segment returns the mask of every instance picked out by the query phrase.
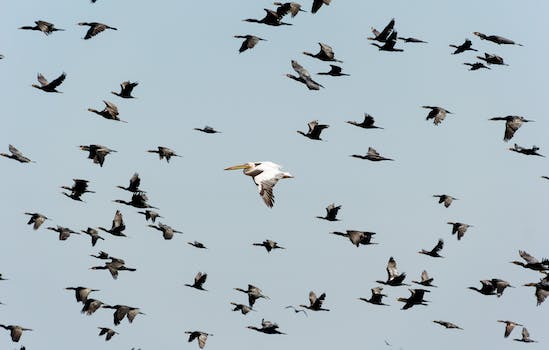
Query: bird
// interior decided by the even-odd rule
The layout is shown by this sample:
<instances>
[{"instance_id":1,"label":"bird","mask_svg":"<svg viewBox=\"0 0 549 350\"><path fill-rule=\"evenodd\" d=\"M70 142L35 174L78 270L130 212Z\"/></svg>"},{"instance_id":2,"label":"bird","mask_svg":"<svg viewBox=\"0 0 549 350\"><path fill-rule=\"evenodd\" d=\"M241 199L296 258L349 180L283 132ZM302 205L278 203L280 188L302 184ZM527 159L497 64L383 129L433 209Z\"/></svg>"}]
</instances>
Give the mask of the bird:
<instances>
[{"instance_id":1,"label":"bird","mask_svg":"<svg viewBox=\"0 0 549 350\"><path fill-rule=\"evenodd\" d=\"M495 295L499 298L503 294L504 290L508 287L515 288L508 282L500 279L494 278L490 280L482 280L480 281L482 285L481 289L474 287L468 287L468 289L474 290L484 295Z\"/></svg>"},{"instance_id":2,"label":"bird","mask_svg":"<svg viewBox=\"0 0 549 350\"><path fill-rule=\"evenodd\" d=\"M111 93L122 98L126 98L127 99L132 98L136 98L135 97L131 95L133 89L140 83L136 82L125 81L120 84L120 92L111 91Z\"/></svg>"},{"instance_id":3,"label":"bird","mask_svg":"<svg viewBox=\"0 0 549 350\"><path fill-rule=\"evenodd\" d=\"M354 230L346 230L346 233L334 231L329 233L349 238L352 244L358 247L361 245L372 245L378 243L371 242L372 236L376 234L375 232L371 232Z\"/></svg>"},{"instance_id":4,"label":"bird","mask_svg":"<svg viewBox=\"0 0 549 350\"><path fill-rule=\"evenodd\" d=\"M33 162L34 164L34 161L23 155L21 151L20 151L15 147L13 145L9 144L8 150L12 154L0 153L1 156L8 158L13 159L21 163L28 163Z\"/></svg>"},{"instance_id":5,"label":"bird","mask_svg":"<svg viewBox=\"0 0 549 350\"><path fill-rule=\"evenodd\" d=\"M319 125L318 120L313 120L309 122L308 123L308 130L306 133L302 131L299 130L296 132L312 140L322 140L320 137L321 131L329 127L329 125L324 124L320 124Z\"/></svg>"},{"instance_id":6,"label":"bird","mask_svg":"<svg viewBox=\"0 0 549 350\"><path fill-rule=\"evenodd\" d=\"M537 152L540 148L539 147L534 145L530 148L523 147L518 145L515 143L513 147L509 148L509 150L526 155L532 155L536 156L545 157L545 156L540 154Z\"/></svg>"},{"instance_id":7,"label":"bird","mask_svg":"<svg viewBox=\"0 0 549 350\"><path fill-rule=\"evenodd\" d=\"M299 12L308 12L302 9L301 10L301 5L299 3L291 2L282 3L280 2L274 2L273 4L277 7L276 11L279 18L281 18L288 14L290 14L292 18L296 16Z\"/></svg>"},{"instance_id":8,"label":"bird","mask_svg":"<svg viewBox=\"0 0 549 350\"><path fill-rule=\"evenodd\" d=\"M481 40L485 40L493 42L499 45L504 44L522 46L524 45L517 43L516 44L513 40L509 39L496 35L486 35L482 33L478 32L473 32L474 35L478 36Z\"/></svg>"},{"instance_id":9,"label":"bird","mask_svg":"<svg viewBox=\"0 0 549 350\"><path fill-rule=\"evenodd\" d=\"M429 277L429 276L426 270L423 270L421 274L421 281L411 281L414 283L429 287L438 287L434 285L432 285L433 278Z\"/></svg>"},{"instance_id":10,"label":"bird","mask_svg":"<svg viewBox=\"0 0 549 350\"><path fill-rule=\"evenodd\" d=\"M429 251L424 249L423 249L420 251L418 253L426 255L433 257L437 257L444 258L438 253L443 249L444 243L443 239L439 239L437 243L433 249Z\"/></svg>"},{"instance_id":11,"label":"bird","mask_svg":"<svg viewBox=\"0 0 549 350\"><path fill-rule=\"evenodd\" d=\"M322 305L325 299L326 295L327 294L323 293L319 296L317 298L317 295L312 291L310 291L309 295L309 299L310 305L306 305L302 304L298 306L314 311L330 311L329 309L323 308L322 309Z\"/></svg>"},{"instance_id":12,"label":"bird","mask_svg":"<svg viewBox=\"0 0 549 350\"><path fill-rule=\"evenodd\" d=\"M292 59L291 63L292 67L298 74L298 77L291 74L286 74L287 77L302 83L306 85L309 90L319 90L321 87L324 88L323 86L312 79L308 71L304 68L296 61Z\"/></svg>"},{"instance_id":13,"label":"bird","mask_svg":"<svg viewBox=\"0 0 549 350\"><path fill-rule=\"evenodd\" d=\"M23 333L23 331L33 331L32 329L21 327L23 326L15 325L6 325L0 324L0 327L10 331L10 335L13 342L19 342L20 339Z\"/></svg>"},{"instance_id":14,"label":"bird","mask_svg":"<svg viewBox=\"0 0 549 350\"><path fill-rule=\"evenodd\" d=\"M255 311L255 310L247 305L243 304L239 304L234 302L229 303L235 307L231 310L234 311L239 311L244 315L245 315L251 311Z\"/></svg>"},{"instance_id":15,"label":"bird","mask_svg":"<svg viewBox=\"0 0 549 350\"><path fill-rule=\"evenodd\" d=\"M504 323L506 324L504 335L505 338L508 338L515 326L523 326L523 325L512 321L506 320L497 320L497 322Z\"/></svg>"},{"instance_id":16,"label":"bird","mask_svg":"<svg viewBox=\"0 0 549 350\"><path fill-rule=\"evenodd\" d=\"M111 229L107 229L103 227L98 227L98 229L111 234L111 235L121 237L126 237L126 235L122 232L124 231L126 227L124 223L122 213L118 210L117 210L114 217L112 221Z\"/></svg>"},{"instance_id":17,"label":"bird","mask_svg":"<svg viewBox=\"0 0 549 350\"><path fill-rule=\"evenodd\" d=\"M419 39L412 37L399 37L396 39L401 40L407 43L427 43L427 42L420 39Z\"/></svg>"},{"instance_id":18,"label":"bird","mask_svg":"<svg viewBox=\"0 0 549 350\"><path fill-rule=\"evenodd\" d=\"M157 209L159 209L147 203L148 199L147 195L145 193L141 192L136 192L132 194L131 201L127 201L118 199L117 200L113 200L113 202L119 203L131 206L142 209L148 208Z\"/></svg>"},{"instance_id":19,"label":"bird","mask_svg":"<svg viewBox=\"0 0 549 350\"><path fill-rule=\"evenodd\" d=\"M462 330L464 329L455 324L447 321L438 320L434 320L433 322L438 324L448 329L458 329Z\"/></svg>"},{"instance_id":20,"label":"bird","mask_svg":"<svg viewBox=\"0 0 549 350\"><path fill-rule=\"evenodd\" d=\"M209 134L221 133L221 131L216 130L212 127L210 126L206 126L203 128L194 128L194 130L199 131L204 133Z\"/></svg>"},{"instance_id":21,"label":"bird","mask_svg":"<svg viewBox=\"0 0 549 350\"><path fill-rule=\"evenodd\" d=\"M461 239L464 235L469 227L473 227L473 225L466 224L458 222L448 222L446 223L452 225L452 234L458 233L457 234L457 236L458 240L462 240Z\"/></svg>"},{"instance_id":22,"label":"bird","mask_svg":"<svg viewBox=\"0 0 549 350\"><path fill-rule=\"evenodd\" d=\"M393 161L393 159L387 158L380 155L373 147L369 147L366 155L353 154L351 157L367 160L374 161Z\"/></svg>"},{"instance_id":23,"label":"bird","mask_svg":"<svg viewBox=\"0 0 549 350\"><path fill-rule=\"evenodd\" d=\"M0 281L5 280L9 280L5 278L4 278L0 272Z\"/></svg>"},{"instance_id":24,"label":"bird","mask_svg":"<svg viewBox=\"0 0 549 350\"><path fill-rule=\"evenodd\" d=\"M383 297L387 297L387 295L382 293L383 288L381 287L376 287L371 289L371 295L370 299L362 298L358 298L358 299L375 305L379 305L388 306L388 304L384 304L382 301Z\"/></svg>"},{"instance_id":25,"label":"bird","mask_svg":"<svg viewBox=\"0 0 549 350\"><path fill-rule=\"evenodd\" d=\"M127 121L123 120L121 120L118 116L119 114L117 106L113 103L105 100L102 101L105 105L104 109L100 111L97 110L92 108L88 108L88 111L92 112L101 116L106 119L127 123Z\"/></svg>"},{"instance_id":26,"label":"bird","mask_svg":"<svg viewBox=\"0 0 549 350\"><path fill-rule=\"evenodd\" d=\"M259 42L260 41L267 41L267 40L254 35L246 34L248 35L235 35L234 38L245 39L242 43L239 49L239 53L241 53L249 49L251 49L255 47Z\"/></svg>"},{"instance_id":27,"label":"bird","mask_svg":"<svg viewBox=\"0 0 549 350\"><path fill-rule=\"evenodd\" d=\"M144 211L140 211L137 213L145 215L145 218L147 222L150 219L153 223L155 222L157 218L163 218L160 214L155 211L151 210L146 210L143 212Z\"/></svg>"},{"instance_id":28,"label":"bird","mask_svg":"<svg viewBox=\"0 0 549 350\"><path fill-rule=\"evenodd\" d=\"M394 18L390 20L390 21L384 28L380 33L376 28L372 27L371 28L372 34L373 32L374 37L367 37L368 40L372 40L381 42L385 43L388 39L393 30L395 22Z\"/></svg>"},{"instance_id":29,"label":"bird","mask_svg":"<svg viewBox=\"0 0 549 350\"><path fill-rule=\"evenodd\" d=\"M41 85L34 84L30 85L33 87L41 90L45 92L48 92L63 93L55 88L62 84L66 77L66 73L64 72L58 77L50 82L40 73L37 74L37 79L40 84Z\"/></svg>"},{"instance_id":30,"label":"bird","mask_svg":"<svg viewBox=\"0 0 549 350\"><path fill-rule=\"evenodd\" d=\"M292 25L291 23L282 22L281 20L282 18L276 13L278 12L268 9L263 9L266 13L265 17L259 20L250 18L242 20L246 22L259 23L269 25L271 26Z\"/></svg>"},{"instance_id":31,"label":"bird","mask_svg":"<svg viewBox=\"0 0 549 350\"><path fill-rule=\"evenodd\" d=\"M152 153L156 153L159 155L159 159L161 160L165 158L168 164L169 162L171 157L182 157L169 148L163 146L159 146L158 145L157 150L149 150L146 152Z\"/></svg>"},{"instance_id":32,"label":"bird","mask_svg":"<svg viewBox=\"0 0 549 350\"><path fill-rule=\"evenodd\" d=\"M95 193L95 191L92 191L88 190L88 186L89 180L81 179L73 179L73 184L71 187L67 186L61 186L61 188L67 190L71 192L70 194L63 192L62 193L66 196L76 201L82 201L81 196L85 193Z\"/></svg>"},{"instance_id":33,"label":"bird","mask_svg":"<svg viewBox=\"0 0 549 350\"><path fill-rule=\"evenodd\" d=\"M110 328L102 327L98 327L99 330L100 328L99 336L107 335L105 337L105 341L109 341L115 334L119 334L119 333Z\"/></svg>"},{"instance_id":34,"label":"bird","mask_svg":"<svg viewBox=\"0 0 549 350\"><path fill-rule=\"evenodd\" d=\"M505 120L506 122L505 126L504 141L508 141L513 138L516 131L521 127L523 123L534 122L534 120L528 120L521 116L510 115L503 117L495 117L488 119L494 121L498 121Z\"/></svg>"},{"instance_id":35,"label":"bird","mask_svg":"<svg viewBox=\"0 0 549 350\"><path fill-rule=\"evenodd\" d=\"M316 216L316 218L323 219L329 221L339 221L341 220L337 219L337 215L339 211L342 207L341 205L336 206L334 203L332 203L326 207L326 214L324 217L318 216Z\"/></svg>"},{"instance_id":36,"label":"bird","mask_svg":"<svg viewBox=\"0 0 549 350\"><path fill-rule=\"evenodd\" d=\"M391 286L395 286L408 285L403 283L403 282L406 277L406 273L403 273L399 274L397 268L397 264L393 257L390 257L388 261L386 269L387 273L388 276L386 281L380 281L382 280L375 281L378 283Z\"/></svg>"},{"instance_id":37,"label":"bird","mask_svg":"<svg viewBox=\"0 0 549 350\"><path fill-rule=\"evenodd\" d=\"M399 52L403 52L405 50L395 48L395 46L397 42L397 38L398 34L397 31L392 31L392 32L388 37L383 43L383 45L381 45L377 43L371 43L371 45L378 47L379 51Z\"/></svg>"},{"instance_id":38,"label":"bird","mask_svg":"<svg viewBox=\"0 0 549 350\"><path fill-rule=\"evenodd\" d=\"M473 48L472 49L472 44L471 40L467 39L465 39L464 43L460 45L456 45L452 44L448 46L457 49L452 53L453 55L463 53L461 52L470 51L479 51Z\"/></svg>"},{"instance_id":39,"label":"bird","mask_svg":"<svg viewBox=\"0 0 549 350\"><path fill-rule=\"evenodd\" d=\"M187 331L184 333L189 334L188 342L192 342L193 340L197 339L198 344L200 349L204 349L208 336L213 336L213 334L206 333L201 331Z\"/></svg>"},{"instance_id":40,"label":"bird","mask_svg":"<svg viewBox=\"0 0 549 350\"><path fill-rule=\"evenodd\" d=\"M312 8L311 12L314 14L324 5L329 6L331 2L331 0L313 0Z\"/></svg>"},{"instance_id":41,"label":"bird","mask_svg":"<svg viewBox=\"0 0 549 350\"><path fill-rule=\"evenodd\" d=\"M97 144L92 144L90 145L80 145L79 148L84 151L88 152L88 159L92 159L94 164L99 164L101 168L104 164L105 158L108 154L118 152L105 146Z\"/></svg>"},{"instance_id":42,"label":"bird","mask_svg":"<svg viewBox=\"0 0 549 350\"><path fill-rule=\"evenodd\" d=\"M513 339L516 341L525 342L526 343L537 342L537 341L530 338L530 335L528 331L524 326L522 329L521 336L521 338L517 338Z\"/></svg>"},{"instance_id":43,"label":"bird","mask_svg":"<svg viewBox=\"0 0 549 350\"><path fill-rule=\"evenodd\" d=\"M406 298L400 297L396 300L402 302L406 303L405 304L402 308L404 310L408 309L414 306L415 305L427 305L426 303L427 301L423 299L426 292L430 292L430 291L423 289L409 289L410 293L411 293L410 297Z\"/></svg>"},{"instance_id":44,"label":"bird","mask_svg":"<svg viewBox=\"0 0 549 350\"><path fill-rule=\"evenodd\" d=\"M101 301L96 299L90 298L89 298L82 304L84 304L81 310L81 314L91 315L96 311L103 305L106 305Z\"/></svg>"},{"instance_id":45,"label":"bird","mask_svg":"<svg viewBox=\"0 0 549 350\"><path fill-rule=\"evenodd\" d=\"M139 308L123 305L118 304L113 306L107 305L101 306L104 308L115 309L113 316L114 325L119 325L124 318L125 317L128 319L129 323L132 323L135 317L139 314L145 315Z\"/></svg>"},{"instance_id":46,"label":"bird","mask_svg":"<svg viewBox=\"0 0 549 350\"><path fill-rule=\"evenodd\" d=\"M330 61L334 62L343 63L344 62L336 59L335 60L335 55L331 46L319 42L320 49L318 53L314 54L313 54L309 52L303 52L303 54L311 57L316 58L322 61Z\"/></svg>"},{"instance_id":47,"label":"bird","mask_svg":"<svg viewBox=\"0 0 549 350\"><path fill-rule=\"evenodd\" d=\"M248 329L250 329L267 334L280 334L285 335L286 333L281 332L278 330L279 326L275 323L262 319L261 324L261 328L253 326L247 326Z\"/></svg>"},{"instance_id":48,"label":"bird","mask_svg":"<svg viewBox=\"0 0 549 350\"><path fill-rule=\"evenodd\" d=\"M33 230L37 230L46 220L50 220L49 218L42 214L38 213L32 213L26 212L23 214L31 216L28 222L26 223L29 225L33 225Z\"/></svg>"},{"instance_id":49,"label":"bird","mask_svg":"<svg viewBox=\"0 0 549 350\"><path fill-rule=\"evenodd\" d=\"M299 309L293 306L293 305L289 305L284 308L286 309L292 309L296 314L302 312L307 318L308 316L308 315L306 311L307 310L301 309Z\"/></svg>"},{"instance_id":50,"label":"bird","mask_svg":"<svg viewBox=\"0 0 549 350\"><path fill-rule=\"evenodd\" d=\"M203 249L207 249L207 248L203 243L196 241L192 242L186 242L190 245L195 247L196 248Z\"/></svg>"},{"instance_id":51,"label":"bird","mask_svg":"<svg viewBox=\"0 0 549 350\"><path fill-rule=\"evenodd\" d=\"M78 286L80 287L66 287L65 290L73 290L75 293L75 297L77 302L80 302L84 304L88 299L89 294L92 292L100 291L98 289L94 289L86 287Z\"/></svg>"},{"instance_id":52,"label":"bird","mask_svg":"<svg viewBox=\"0 0 549 350\"><path fill-rule=\"evenodd\" d=\"M85 35L84 40L87 40L106 30L106 29L117 30L117 28L109 26L105 24L96 22L81 22L77 25L84 26L88 26L90 27L87 31Z\"/></svg>"},{"instance_id":53,"label":"bird","mask_svg":"<svg viewBox=\"0 0 549 350\"><path fill-rule=\"evenodd\" d=\"M476 56L476 58L484 61L489 64L494 65L503 65L508 66L508 64L504 63L504 59L501 57L497 55L493 54L484 53L484 57L480 56Z\"/></svg>"},{"instance_id":54,"label":"bird","mask_svg":"<svg viewBox=\"0 0 549 350\"><path fill-rule=\"evenodd\" d=\"M38 20L34 22L36 26L25 26L19 27L19 29L26 30L34 30L43 32L46 36L56 31L64 31L64 29L57 28L56 29L54 24L42 20Z\"/></svg>"},{"instance_id":55,"label":"bird","mask_svg":"<svg viewBox=\"0 0 549 350\"><path fill-rule=\"evenodd\" d=\"M175 232L176 233L182 234L183 232L176 230L169 226L162 223L157 224L159 225L148 225L148 227L150 227L162 232L164 240L171 240L173 237Z\"/></svg>"},{"instance_id":56,"label":"bird","mask_svg":"<svg viewBox=\"0 0 549 350\"><path fill-rule=\"evenodd\" d=\"M67 240L70 236L72 234L81 234L78 232L76 232L72 230L69 228L58 225L55 227L47 227L48 230L51 230L59 233L59 240L63 240L61 241Z\"/></svg>"},{"instance_id":57,"label":"bird","mask_svg":"<svg viewBox=\"0 0 549 350\"><path fill-rule=\"evenodd\" d=\"M104 238L100 236L98 231L96 229L89 227L85 230L81 230L81 232L86 234L90 236L91 240L92 246L95 246L98 240L104 240Z\"/></svg>"},{"instance_id":58,"label":"bird","mask_svg":"<svg viewBox=\"0 0 549 350\"><path fill-rule=\"evenodd\" d=\"M491 69L491 68L485 65L481 62L475 62L473 63L464 63L462 64L472 67L468 70L472 71L482 69Z\"/></svg>"},{"instance_id":59,"label":"bird","mask_svg":"<svg viewBox=\"0 0 549 350\"><path fill-rule=\"evenodd\" d=\"M107 253L103 251L101 251L96 255L90 254L90 256L94 257L94 258L102 260L106 260L111 259L111 256ZM116 259L119 260L123 260L121 259Z\"/></svg>"},{"instance_id":60,"label":"bird","mask_svg":"<svg viewBox=\"0 0 549 350\"><path fill-rule=\"evenodd\" d=\"M253 285L249 284L248 283L248 288L247 290L239 288L234 288L235 290L248 294L249 307L253 307L255 303L256 300L262 298L267 299L271 299L267 296L262 294L262 290L257 287Z\"/></svg>"},{"instance_id":61,"label":"bird","mask_svg":"<svg viewBox=\"0 0 549 350\"><path fill-rule=\"evenodd\" d=\"M194 278L194 281L192 285L190 284L185 284L185 286L186 286L200 290L204 291L208 291L207 290L203 288L203 284L205 283L207 278L207 274L206 273L198 272Z\"/></svg>"},{"instance_id":62,"label":"bird","mask_svg":"<svg viewBox=\"0 0 549 350\"><path fill-rule=\"evenodd\" d=\"M443 205L447 208L451 205L454 200L459 200L456 198L446 194L441 194L443 195L433 195L433 197L438 198L439 198L438 203L443 203Z\"/></svg>"},{"instance_id":63,"label":"bird","mask_svg":"<svg viewBox=\"0 0 549 350\"><path fill-rule=\"evenodd\" d=\"M519 254L526 262L526 263L519 261L512 261L513 264L521 266L525 268L530 269L536 271L548 271L549 269L549 259L543 259L541 262L525 251L521 250L519 250Z\"/></svg>"},{"instance_id":64,"label":"bird","mask_svg":"<svg viewBox=\"0 0 549 350\"><path fill-rule=\"evenodd\" d=\"M327 72L320 72L316 74L319 75L328 75L337 77L338 76L349 76L349 74L343 73L342 72L342 68L339 66L330 64L331 69Z\"/></svg>"},{"instance_id":65,"label":"bird","mask_svg":"<svg viewBox=\"0 0 549 350\"><path fill-rule=\"evenodd\" d=\"M549 295L549 275L545 275L545 277L539 280L541 281L537 282L533 282L525 284L522 286L535 287L535 294L537 301L537 306L541 305Z\"/></svg>"},{"instance_id":66,"label":"bird","mask_svg":"<svg viewBox=\"0 0 549 350\"><path fill-rule=\"evenodd\" d=\"M266 248L267 252L270 252L274 249L286 249L283 247L278 245L278 243L272 240L268 239L260 243L254 243L251 245L256 246L261 246Z\"/></svg>"},{"instance_id":67,"label":"bird","mask_svg":"<svg viewBox=\"0 0 549 350\"><path fill-rule=\"evenodd\" d=\"M427 114L426 120L433 119L434 126L439 124L445 119L446 115L447 114L451 114L453 113L441 107L435 106L422 106L422 108L428 109L432 110Z\"/></svg>"},{"instance_id":68,"label":"bird","mask_svg":"<svg viewBox=\"0 0 549 350\"><path fill-rule=\"evenodd\" d=\"M362 122L354 121L347 121L345 122L361 128L370 129L382 129L384 128L375 125L375 120L370 114L366 113L364 113L364 119Z\"/></svg>"},{"instance_id":69,"label":"bird","mask_svg":"<svg viewBox=\"0 0 549 350\"><path fill-rule=\"evenodd\" d=\"M132 272L137 270L134 268L129 268L125 266L125 262L123 260L111 257L110 256L111 261L110 262L106 262L103 266L94 266L89 269L96 270L108 270L110 273L113 279L117 280L119 271L130 271Z\"/></svg>"},{"instance_id":70,"label":"bird","mask_svg":"<svg viewBox=\"0 0 549 350\"><path fill-rule=\"evenodd\" d=\"M115 187L131 192L146 192L138 188L140 187L141 180L138 173L134 173L132 177L130 178L129 185L126 187L121 186L119 185Z\"/></svg>"},{"instance_id":71,"label":"bird","mask_svg":"<svg viewBox=\"0 0 549 350\"><path fill-rule=\"evenodd\" d=\"M224 169L225 170L234 170L243 169L244 174L252 177L254 182L257 186L260 195L267 206L271 208L274 206L275 198L273 191L274 187L280 179L293 178L294 176L287 172L283 172L280 165L269 161L264 161L260 162L249 162L244 164L231 166Z\"/></svg>"}]
</instances>

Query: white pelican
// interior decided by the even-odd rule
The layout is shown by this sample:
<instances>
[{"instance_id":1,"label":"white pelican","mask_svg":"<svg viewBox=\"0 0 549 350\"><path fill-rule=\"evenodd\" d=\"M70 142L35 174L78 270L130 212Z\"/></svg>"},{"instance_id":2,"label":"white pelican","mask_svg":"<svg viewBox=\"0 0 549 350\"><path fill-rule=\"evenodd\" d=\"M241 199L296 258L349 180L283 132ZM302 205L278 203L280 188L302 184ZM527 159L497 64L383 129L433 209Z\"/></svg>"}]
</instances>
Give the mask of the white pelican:
<instances>
[{"instance_id":1,"label":"white pelican","mask_svg":"<svg viewBox=\"0 0 549 350\"><path fill-rule=\"evenodd\" d=\"M281 166L275 163L268 161L262 162L250 162L225 168L225 170L234 170L243 169L244 174L252 177L258 188L259 193L268 207L273 207L274 199L273 188L278 181L278 180L286 178L294 178L290 173L281 171Z\"/></svg>"}]
</instances>

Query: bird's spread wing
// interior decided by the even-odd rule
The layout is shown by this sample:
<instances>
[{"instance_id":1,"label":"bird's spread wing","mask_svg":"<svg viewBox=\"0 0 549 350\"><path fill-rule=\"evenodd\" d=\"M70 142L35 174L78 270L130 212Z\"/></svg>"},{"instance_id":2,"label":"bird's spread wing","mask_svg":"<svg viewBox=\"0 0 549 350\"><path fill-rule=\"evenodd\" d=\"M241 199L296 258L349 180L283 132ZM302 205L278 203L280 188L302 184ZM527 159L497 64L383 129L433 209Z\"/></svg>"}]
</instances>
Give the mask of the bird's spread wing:
<instances>
[{"instance_id":1,"label":"bird's spread wing","mask_svg":"<svg viewBox=\"0 0 549 350\"><path fill-rule=\"evenodd\" d=\"M55 88L61 84L65 79L66 77L66 73L62 73L59 77L53 80L49 85L51 88Z\"/></svg>"},{"instance_id":2,"label":"bird's spread wing","mask_svg":"<svg viewBox=\"0 0 549 350\"><path fill-rule=\"evenodd\" d=\"M37 79L39 83L43 86L49 85L48 84L48 82L46 78L40 73L37 74Z\"/></svg>"}]
</instances>

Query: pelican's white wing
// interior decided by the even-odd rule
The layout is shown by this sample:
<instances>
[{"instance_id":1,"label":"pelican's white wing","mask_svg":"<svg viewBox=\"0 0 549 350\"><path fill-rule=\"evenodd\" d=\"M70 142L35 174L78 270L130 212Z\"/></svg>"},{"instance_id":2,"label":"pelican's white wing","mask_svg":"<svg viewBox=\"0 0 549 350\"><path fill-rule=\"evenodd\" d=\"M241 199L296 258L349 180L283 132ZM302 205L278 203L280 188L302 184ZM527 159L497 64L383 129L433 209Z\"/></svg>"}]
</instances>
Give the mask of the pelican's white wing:
<instances>
[{"instance_id":1,"label":"pelican's white wing","mask_svg":"<svg viewBox=\"0 0 549 350\"><path fill-rule=\"evenodd\" d=\"M271 168L272 169L267 169L262 172L254 177L254 182L257 184L259 193L268 207L273 207L274 203L274 198L273 189L279 179L283 178L283 173L277 169Z\"/></svg>"}]
</instances>

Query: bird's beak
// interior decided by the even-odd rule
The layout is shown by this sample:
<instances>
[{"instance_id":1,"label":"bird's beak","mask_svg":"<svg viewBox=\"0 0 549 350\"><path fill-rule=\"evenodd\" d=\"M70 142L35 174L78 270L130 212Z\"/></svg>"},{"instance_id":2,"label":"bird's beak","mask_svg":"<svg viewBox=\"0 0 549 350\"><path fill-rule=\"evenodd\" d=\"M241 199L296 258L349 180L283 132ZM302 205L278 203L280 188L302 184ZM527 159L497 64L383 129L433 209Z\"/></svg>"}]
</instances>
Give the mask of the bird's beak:
<instances>
[{"instance_id":1,"label":"bird's beak","mask_svg":"<svg viewBox=\"0 0 549 350\"><path fill-rule=\"evenodd\" d=\"M249 167L249 165L247 164L243 164L239 165L235 165L230 167L228 167L223 170L232 170L245 169Z\"/></svg>"},{"instance_id":2,"label":"bird's beak","mask_svg":"<svg viewBox=\"0 0 549 350\"><path fill-rule=\"evenodd\" d=\"M525 120L525 122L535 122L535 120Z\"/></svg>"}]
</instances>

